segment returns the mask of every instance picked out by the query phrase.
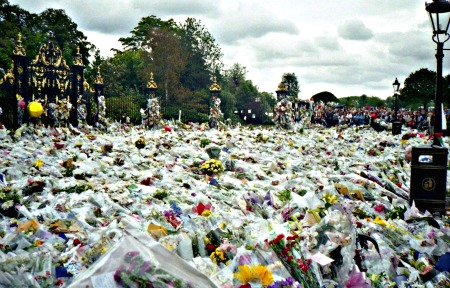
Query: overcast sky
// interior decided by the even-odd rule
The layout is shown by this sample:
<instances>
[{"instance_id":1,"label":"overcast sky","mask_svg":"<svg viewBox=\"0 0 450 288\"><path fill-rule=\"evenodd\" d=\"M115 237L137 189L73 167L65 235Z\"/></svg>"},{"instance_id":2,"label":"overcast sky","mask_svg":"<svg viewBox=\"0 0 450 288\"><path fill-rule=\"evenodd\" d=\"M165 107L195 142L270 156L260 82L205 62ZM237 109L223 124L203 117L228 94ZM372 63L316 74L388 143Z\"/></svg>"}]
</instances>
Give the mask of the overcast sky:
<instances>
[{"instance_id":1,"label":"overcast sky","mask_svg":"<svg viewBox=\"0 0 450 288\"><path fill-rule=\"evenodd\" d=\"M425 67L436 72L435 44L432 40L432 30L425 7L425 0L239 0L33 0L10 0L9 2L33 13L40 13L47 8L64 9L69 17L78 24L80 30L88 37L88 41L97 46L105 57L112 56L111 48L122 48L117 38L130 36L130 32L138 23L142 17L154 15L164 20L173 19L177 22L184 22L187 17L197 18L214 37L223 51L226 68L237 62L247 68L247 77L262 91L274 93L284 72L295 73L299 81L302 99L307 99L319 92L328 91L339 97L364 94L384 98L393 94L392 84L397 76L401 84L413 72ZM444 58L444 75L450 74L450 51ZM443 48L450 48L449 43Z\"/></svg>"}]
</instances>

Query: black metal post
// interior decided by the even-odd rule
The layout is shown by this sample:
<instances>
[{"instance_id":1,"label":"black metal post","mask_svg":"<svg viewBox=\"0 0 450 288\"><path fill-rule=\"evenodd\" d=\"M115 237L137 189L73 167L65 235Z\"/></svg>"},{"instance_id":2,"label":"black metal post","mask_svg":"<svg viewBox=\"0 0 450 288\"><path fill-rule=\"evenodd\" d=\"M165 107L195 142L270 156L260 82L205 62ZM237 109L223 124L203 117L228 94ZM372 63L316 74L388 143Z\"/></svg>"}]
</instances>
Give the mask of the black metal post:
<instances>
[{"instance_id":1,"label":"black metal post","mask_svg":"<svg viewBox=\"0 0 450 288\"><path fill-rule=\"evenodd\" d=\"M394 122L397 122L398 118L398 94L399 93L395 92L395 100L394 115Z\"/></svg>"},{"instance_id":2,"label":"black metal post","mask_svg":"<svg viewBox=\"0 0 450 288\"><path fill-rule=\"evenodd\" d=\"M437 146L442 147L442 144L439 138L443 136L442 127L442 105L443 101L442 90L442 66L444 54L443 53L443 49L444 43L438 42L437 45L437 51L436 55L437 65L436 77L435 98L435 118L434 133L433 146Z\"/></svg>"},{"instance_id":3,"label":"black metal post","mask_svg":"<svg viewBox=\"0 0 450 288\"><path fill-rule=\"evenodd\" d=\"M84 69L85 67L81 65L73 65L72 68L72 93L71 98L72 110L70 111L70 115L69 122L73 125L71 126L77 127L78 125L78 97L84 94Z\"/></svg>"},{"instance_id":4,"label":"black metal post","mask_svg":"<svg viewBox=\"0 0 450 288\"><path fill-rule=\"evenodd\" d=\"M14 77L13 90L12 96L10 100L11 101L9 105L12 105L13 109L13 129L19 128L18 109L18 103L17 94L23 97L27 105L32 100L28 92L28 65L29 60L27 56L21 55L13 55L12 60L14 61L13 72ZM25 117L28 117L25 112L22 120L25 124Z\"/></svg>"}]
</instances>

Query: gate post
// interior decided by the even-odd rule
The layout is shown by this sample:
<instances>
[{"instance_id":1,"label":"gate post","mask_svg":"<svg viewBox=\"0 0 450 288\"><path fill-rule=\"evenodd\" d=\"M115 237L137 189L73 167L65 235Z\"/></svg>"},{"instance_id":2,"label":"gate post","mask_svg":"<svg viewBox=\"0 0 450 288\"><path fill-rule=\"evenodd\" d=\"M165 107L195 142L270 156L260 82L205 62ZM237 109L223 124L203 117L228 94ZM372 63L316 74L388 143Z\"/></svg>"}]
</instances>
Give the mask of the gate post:
<instances>
[{"instance_id":1,"label":"gate post","mask_svg":"<svg viewBox=\"0 0 450 288\"><path fill-rule=\"evenodd\" d=\"M19 128L18 109L18 97L22 97L27 105L31 98L28 94L28 58L26 55L25 48L22 46L21 35L19 32L18 37L17 44L14 50L14 54L12 55L14 80L13 87L13 95L9 100L7 105L11 105L13 112L13 124L12 128L15 129Z\"/></svg>"},{"instance_id":2,"label":"gate post","mask_svg":"<svg viewBox=\"0 0 450 288\"><path fill-rule=\"evenodd\" d=\"M72 108L70 112L69 121L73 127L78 127L78 118L77 120L78 112L78 98L84 94L84 72L85 66L83 65L82 58L80 53L80 49L81 48L77 47L77 54L74 60L74 64L72 66L72 94L71 100Z\"/></svg>"},{"instance_id":3,"label":"gate post","mask_svg":"<svg viewBox=\"0 0 450 288\"><path fill-rule=\"evenodd\" d=\"M98 123L99 117L99 98L102 94L103 96L103 89L105 85L103 83L103 79L100 72L100 67L98 67L97 74L97 76L94 82L94 87L95 91L94 95L94 99L96 106L96 111L94 119L94 124L97 123Z\"/></svg>"}]
</instances>

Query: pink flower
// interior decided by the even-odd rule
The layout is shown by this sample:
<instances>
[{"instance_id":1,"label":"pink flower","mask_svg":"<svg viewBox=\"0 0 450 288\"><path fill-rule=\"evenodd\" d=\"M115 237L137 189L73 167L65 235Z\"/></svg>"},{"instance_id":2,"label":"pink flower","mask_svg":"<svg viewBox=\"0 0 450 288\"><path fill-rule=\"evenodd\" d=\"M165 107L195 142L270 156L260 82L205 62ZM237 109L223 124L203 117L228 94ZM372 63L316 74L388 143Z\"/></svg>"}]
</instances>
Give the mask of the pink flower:
<instances>
[{"instance_id":1,"label":"pink flower","mask_svg":"<svg viewBox=\"0 0 450 288\"><path fill-rule=\"evenodd\" d=\"M375 211L379 213L383 213L385 210L385 208L383 204L379 204L375 206L374 209Z\"/></svg>"}]
</instances>

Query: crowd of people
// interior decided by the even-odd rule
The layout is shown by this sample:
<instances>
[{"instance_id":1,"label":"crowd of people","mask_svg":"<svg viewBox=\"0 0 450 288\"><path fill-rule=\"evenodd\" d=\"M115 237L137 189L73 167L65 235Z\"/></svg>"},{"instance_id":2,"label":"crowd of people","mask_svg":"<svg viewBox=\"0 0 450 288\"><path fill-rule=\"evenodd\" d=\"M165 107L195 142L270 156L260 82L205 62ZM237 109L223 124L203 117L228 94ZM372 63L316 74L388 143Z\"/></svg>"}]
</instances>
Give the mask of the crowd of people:
<instances>
[{"instance_id":1,"label":"crowd of people","mask_svg":"<svg viewBox=\"0 0 450 288\"><path fill-rule=\"evenodd\" d=\"M426 109L410 110L412 109L399 109L396 116L395 114L395 110L384 107L371 107L367 106L362 108L348 107L341 105L334 105L316 104L311 115L311 123L316 124L320 124L329 127L341 125L345 125L349 126L370 125L375 129L381 131L391 129L393 122L400 122L403 126L423 132L432 133L432 128L434 124L434 111ZM445 110L445 116L447 120L450 120L450 110Z\"/></svg>"}]
</instances>

